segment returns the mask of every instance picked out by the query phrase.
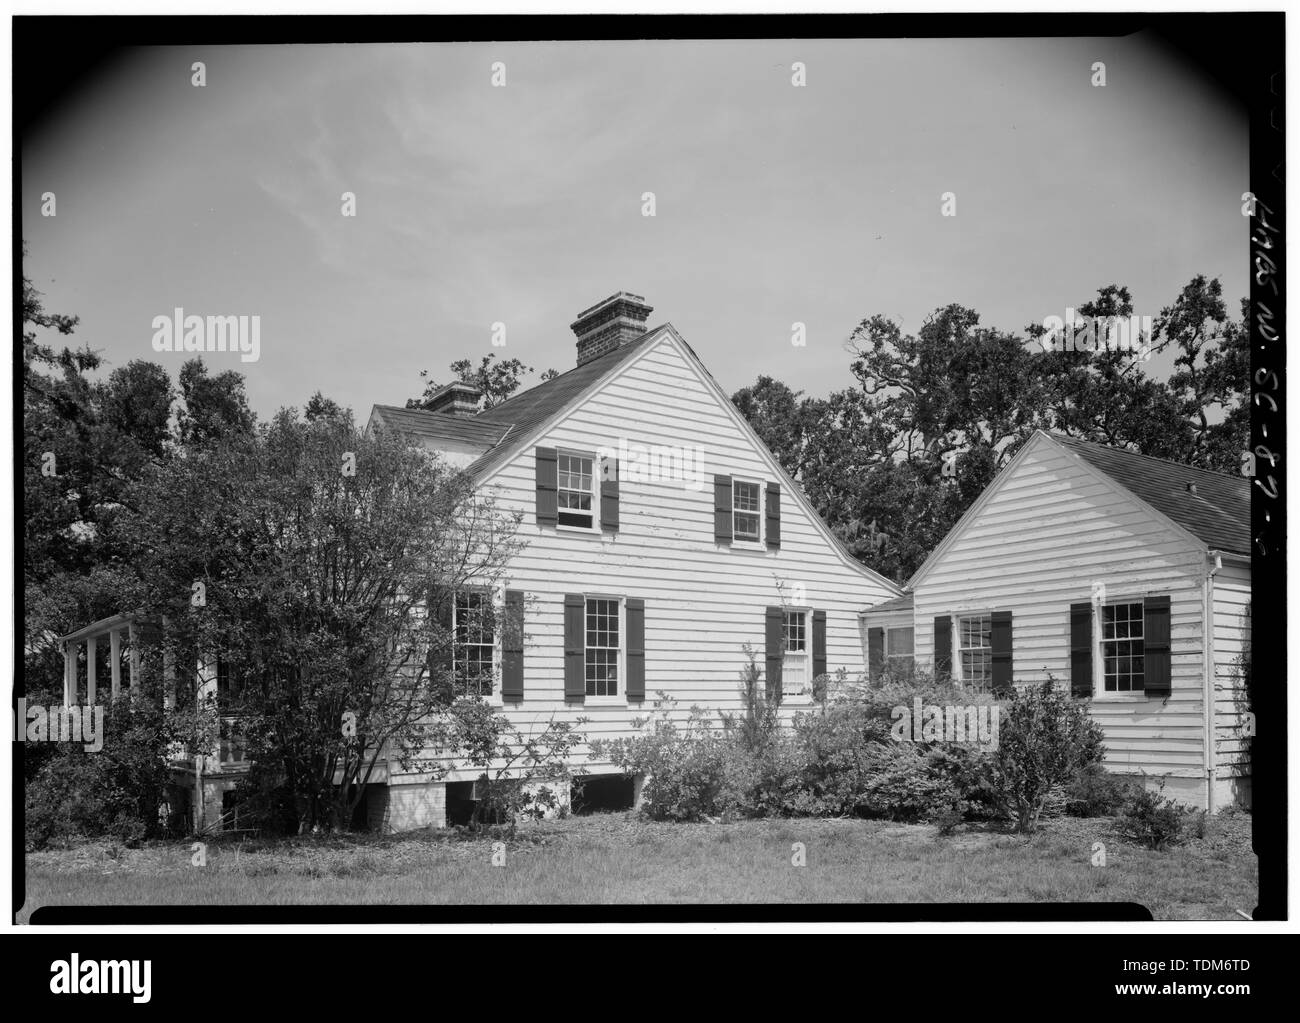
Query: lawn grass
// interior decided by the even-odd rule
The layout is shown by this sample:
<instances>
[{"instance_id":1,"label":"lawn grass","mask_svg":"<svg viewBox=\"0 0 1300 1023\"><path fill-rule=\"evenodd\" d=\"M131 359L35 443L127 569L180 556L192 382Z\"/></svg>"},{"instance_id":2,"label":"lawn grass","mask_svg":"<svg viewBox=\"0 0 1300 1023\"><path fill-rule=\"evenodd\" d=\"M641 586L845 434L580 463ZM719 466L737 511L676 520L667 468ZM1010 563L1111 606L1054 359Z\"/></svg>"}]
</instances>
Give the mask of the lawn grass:
<instances>
[{"instance_id":1,"label":"lawn grass","mask_svg":"<svg viewBox=\"0 0 1300 1023\"><path fill-rule=\"evenodd\" d=\"M933 827L860 820L789 820L704 824L658 824L622 812L526 824L505 847L505 866L493 866L493 840L438 830L383 837L362 835L288 841L209 841L206 866L192 866L189 843L154 844L137 850L101 845L27 854L27 897L19 923L37 906L382 904L767 903L1132 901L1146 906L1157 919L1239 919L1255 907L1258 879L1248 816L1233 812L1210 820L1204 837L1160 853L1122 842L1107 819L1048 820L1031 838L968 825L944 837ZM1092 867L1093 842L1105 843L1106 866ZM792 866L793 843L803 843L807 866Z\"/></svg>"}]
</instances>

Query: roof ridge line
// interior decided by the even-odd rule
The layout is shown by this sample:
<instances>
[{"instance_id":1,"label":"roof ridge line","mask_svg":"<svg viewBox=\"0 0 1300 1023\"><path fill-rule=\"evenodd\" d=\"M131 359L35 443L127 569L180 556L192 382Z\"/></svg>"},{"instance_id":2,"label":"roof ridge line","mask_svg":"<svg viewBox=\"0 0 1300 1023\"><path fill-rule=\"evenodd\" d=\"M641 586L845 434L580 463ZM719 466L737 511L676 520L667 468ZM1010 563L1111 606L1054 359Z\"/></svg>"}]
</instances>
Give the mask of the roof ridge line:
<instances>
[{"instance_id":1,"label":"roof ridge line","mask_svg":"<svg viewBox=\"0 0 1300 1023\"><path fill-rule=\"evenodd\" d=\"M1086 444L1107 451L1141 458L1158 462L1185 470L1207 474L1237 483L1239 478L1233 474L1191 465L1177 460L1165 458L1082 438L1048 431L1043 431L1068 443Z\"/></svg>"}]
</instances>

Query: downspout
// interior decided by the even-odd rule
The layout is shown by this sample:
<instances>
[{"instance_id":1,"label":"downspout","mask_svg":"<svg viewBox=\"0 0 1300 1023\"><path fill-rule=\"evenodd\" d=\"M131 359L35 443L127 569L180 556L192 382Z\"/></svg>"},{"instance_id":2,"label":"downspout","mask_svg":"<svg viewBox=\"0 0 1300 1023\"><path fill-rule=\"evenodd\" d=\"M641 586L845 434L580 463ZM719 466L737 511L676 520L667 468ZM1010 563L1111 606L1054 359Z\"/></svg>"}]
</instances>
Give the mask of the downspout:
<instances>
[{"instance_id":1,"label":"downspout","mask_svg":"<svg viewBox=\"0 0 1300 1023\"><path fill-rule=\"evenodd\" d=\"M1203 627L1203 686L1206 786L1206 811L1211 815L1215 812L1214 791L1216 767L1215 740L1215 709L1214 692L1215 676L1214 653L1214 577L1222 569L1222 553L1217 550L1211 550L1207 553L1214 558L1213 567L1209 568L1205 577Z\"/></svg>"}]
</instances>

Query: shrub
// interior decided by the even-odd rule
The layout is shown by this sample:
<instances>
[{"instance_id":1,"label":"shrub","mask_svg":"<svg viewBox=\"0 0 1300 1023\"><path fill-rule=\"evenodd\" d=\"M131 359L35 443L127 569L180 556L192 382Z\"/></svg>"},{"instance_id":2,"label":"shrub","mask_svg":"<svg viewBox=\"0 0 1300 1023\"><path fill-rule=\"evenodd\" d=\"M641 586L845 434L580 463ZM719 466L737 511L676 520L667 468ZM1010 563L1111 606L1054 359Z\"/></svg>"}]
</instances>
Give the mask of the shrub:
<instances>
[{"instance_id":1,"label":"shrub","mask_svg":"<svg viewBox=\"0 0 1300 1023\"><path fill-rule=\"evenodd\" d=\"M131 845L164 833L167 824L161 817L169 774L166 750L177 734L173 720L147 701L120 700L105 706L101 750L89 753L78 743L53 743L25 784L25 843L30 850L87 838L111 838Z\"/></svg>"},{"instance_id":2,"label":"shrub","mask_svg":"<svg viewBox=\"0 0 1300 1023\"><path fill-rule=\"evenodd\" d=\"M581 729L589 720L581 715L572 722L556 721L553 717L540 726L525 731L515 726L505 714L476 698L459 699L449 708L450 728L444 732L447 746L469 767L478 771L484 794L476 803L469 825L472 831L490 824L504 824L513 836L519 818L537 819L561 808L559 792L568 789L572 781L571 754L585 740Z\"/></svg>"},{"instance_id":3,"label":"shrub","mask_svg":"<svg viewBox=\"0 0 1300 1023\"><path fill-rule=\"evenodd\" d=\"M1066 812L1073 816L1089 818L1115 815L1123 809L1140 788L1130 777L1109 772L1099 763L1090 763L1078 771L1065 787Z\"/></svg>"},{"instance_id":4,"label":"shrub","mask_svg":"<svg viewBox=\"0 0 1300 1023\"><path fill-rule=\"evenodd\" d=\"M1050 678L1045 684L1018 689L1002 708L998 749L992 754L992 779L1004 810L1014 819L1018 832L1027 833L1034 831L1053 787L1062 785L1088 764L1100 762L1104 754L1101 728L1091 720L1082 706L1056 687L1055 680Z\"/></svg>"},{"instance_id":5,"label":"shrub","mask_svg":"<svg viewBox=\"0 0 1300 1023\"><path fill-rule=\"evenodd\" d=\"M706 713L694 706L680 725L674 718L676 702L661 692L650 717L633 721L638 729L650 727L645 734L614 740L595 740L590 745L592 756L613 763L629 774L643 774L642 812L657 820L692 821L716 815L736 802L727 791L739 781L734 768L729 772L726 761L729 741L722 731L713 727Z\"/></svg>"},{"instance_id":6,"label":"shrub","mask_svg":"<svg viewBox=\"0 0 1300 1023\"><path fill-rule=\"evenodd\" d=\"M1182 806L1175 799L1163 797L1163 781L1158 791L1144 788L1134 796L1117 821L1117 829L1123 837L1154 850L1159 850L1183 842L1190 833L1204 834L1204 813Z\"/></svg>"},{"instance_id":7,"label":"shrub","mask_svg":"<svg viewBox=\"0 0 1300 1023\"><path fill-rule=\"evenodd\" d=\"M828 706L824 713L799 715L794 719L791 741L798 767L798 790L790 799L792 813L797 815L843 816L855 813L863 803L872 772L871 745L887 739L887 726L872 717L867 707L858 701L842 700Z\"/></svg>"},{"instance_id":8,"label":"shrub","mask_svg":"<svg viewBox=\"0 0 1300 1023\"><path fill-rule=\"evenodd\" d=\"M759 668L752 646L747 643L742 647L748 661L741 670L739 690L743 709L739 716L725 713L721 716L724 728L735 736L744 748L752 752L762 749L772 738L778 728L779 695L768 692L761 681L763 671Z\"/></svg>"},{"instance_id":9,"label":"shrub","mask_svg":"<svg viewBox=\"0 0 1300 1023\"><path fill-rule=\"evenodd\" d=\"M866 815L906 822L965 815L965 807L960 788L936 763L924 748L911 743L876 744L870 755L872 777L866 788L861 808Z\"/></svg>"}]
</instances>

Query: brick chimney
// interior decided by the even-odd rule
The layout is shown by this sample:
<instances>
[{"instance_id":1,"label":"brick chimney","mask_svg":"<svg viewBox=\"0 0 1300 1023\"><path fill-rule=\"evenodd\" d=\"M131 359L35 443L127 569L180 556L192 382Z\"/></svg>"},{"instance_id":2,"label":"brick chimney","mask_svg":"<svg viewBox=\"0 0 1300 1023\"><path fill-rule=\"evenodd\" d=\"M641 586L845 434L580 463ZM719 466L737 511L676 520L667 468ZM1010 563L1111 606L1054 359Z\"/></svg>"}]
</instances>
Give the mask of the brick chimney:
<instances>
[{"instance_id":1,"label":"brick chimney","mask_svg":"<svg viewBox=\"0 0 1300 1023\"><path fill-rule=\"evenodd\" d=\"M425 407L426 411L466 416L476 415L478 411L478 404L482 396L482 391L473 385L462 382L454 382L443 387L432 396Z\"/></svg>"},{"instance_id":2,"label":"brick chimney","mask_svg":"<svg viewBox=\"0 0 1300 1023\"><path fill-rule=\"evenodd\" d=\"M621 291L580 313L571 328L577 337L577 365L582 365L621 346L643 334L646 328L646 318L652 310L641 296Z\"/></svg>"}]
</instances>

